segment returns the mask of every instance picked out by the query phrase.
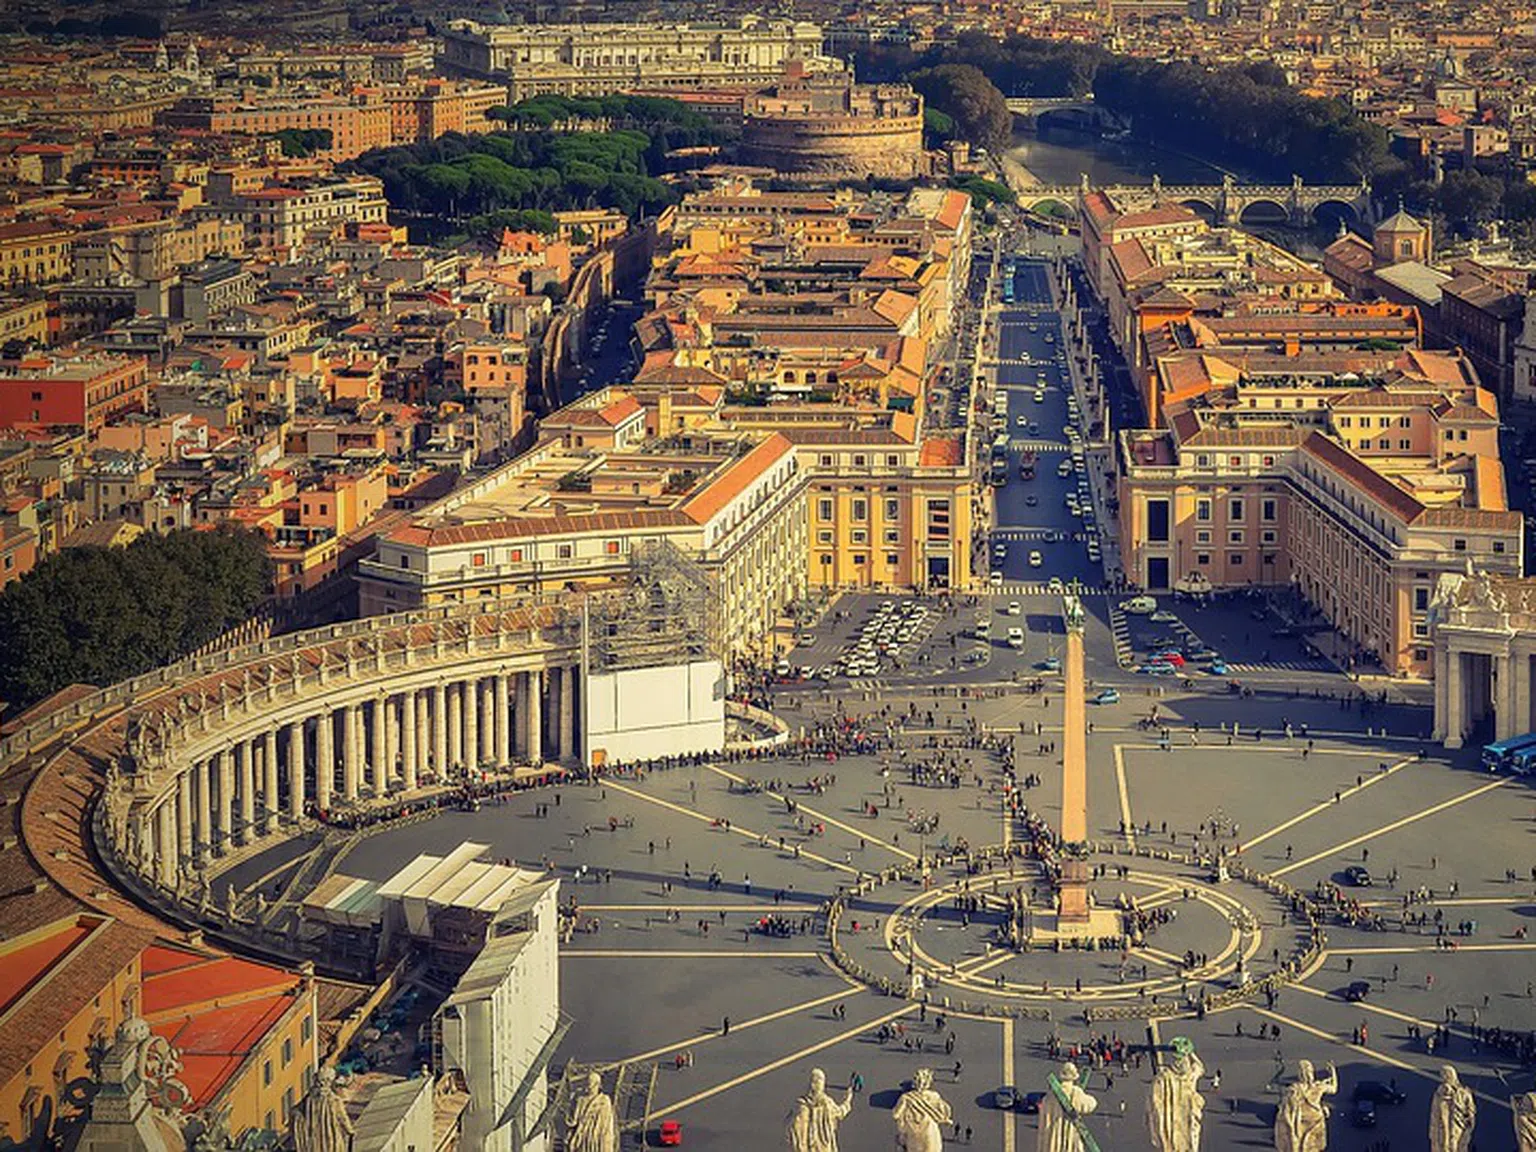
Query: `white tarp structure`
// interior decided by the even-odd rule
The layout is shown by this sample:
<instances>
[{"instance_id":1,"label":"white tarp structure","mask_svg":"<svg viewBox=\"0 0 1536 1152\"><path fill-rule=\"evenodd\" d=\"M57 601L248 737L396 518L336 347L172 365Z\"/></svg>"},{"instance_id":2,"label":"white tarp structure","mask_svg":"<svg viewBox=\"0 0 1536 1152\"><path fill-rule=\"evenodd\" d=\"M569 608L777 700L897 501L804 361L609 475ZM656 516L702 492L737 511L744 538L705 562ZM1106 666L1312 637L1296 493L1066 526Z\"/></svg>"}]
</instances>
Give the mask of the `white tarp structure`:
<instances>
[{"instance_id":1,"label":"white tarp structure","mask_svg":"<svg viewBox=\"0 0 1536 1152\"><path fill-rule=\"evenodd\" d=\"M679 664L588 673L584 682L585 734L583 745L591 762L631 761L691 753L722 751L725 743L725 679L720 661L708 659Z\"/></svg>"},{"instance_id":2,"label":"white tarp structure","mask_svg":"<svg viewBox=\"0 0 1536 1152\"><path fill-rule=\"evenodd\" d=\"M444 856L425 854L419 856L378 887L377 895L383 902L399 904L403 910L406 929L410 935L423 938L431 935L431 914L434 909L451 908L481 912L488 917L494 914L517 892L543 879L543 873L479 860L490 849L489 845L465 841Z\"/></svg>"}]
</instances>

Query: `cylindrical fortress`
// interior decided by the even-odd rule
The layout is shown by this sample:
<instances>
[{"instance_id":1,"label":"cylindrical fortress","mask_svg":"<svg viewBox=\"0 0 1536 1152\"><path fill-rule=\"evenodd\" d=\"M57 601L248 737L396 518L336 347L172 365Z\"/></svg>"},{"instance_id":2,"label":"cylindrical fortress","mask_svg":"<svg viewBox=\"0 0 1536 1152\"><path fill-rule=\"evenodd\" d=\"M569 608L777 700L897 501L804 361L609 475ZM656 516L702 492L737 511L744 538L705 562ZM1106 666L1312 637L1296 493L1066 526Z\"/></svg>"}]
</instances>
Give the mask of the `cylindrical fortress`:
<instances>
[{"instance_id":1,"label":"cylindrical fortress","mask_svg":"<svg viewBox=\"0 0 1536 1152\"><path fill-rule=\"evenodd\" d=\"M856 179L872 176L901 179L916 177L922 173L923 98L905 84L858 85L846 74L790 76L781 84L748 97L745 103L741 157L744 163L772 168L786 174Z\"/></svg>"}]
</instances>

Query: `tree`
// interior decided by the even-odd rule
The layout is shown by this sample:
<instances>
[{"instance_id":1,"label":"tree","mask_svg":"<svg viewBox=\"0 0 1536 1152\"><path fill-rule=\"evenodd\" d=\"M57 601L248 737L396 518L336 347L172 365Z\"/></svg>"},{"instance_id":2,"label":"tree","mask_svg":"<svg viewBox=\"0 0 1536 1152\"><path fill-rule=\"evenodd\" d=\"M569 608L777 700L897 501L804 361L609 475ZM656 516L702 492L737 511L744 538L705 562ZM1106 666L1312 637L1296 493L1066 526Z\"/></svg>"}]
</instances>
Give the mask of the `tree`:
<instances>
[{"instance_id":1,"label":"tree","mask_svg":"<svg viewBox=\"0 0 1536 1152\"><path fill-rule=\"evenodd\" d=\"M182 531L165 536L144 536L126 549L79 548L58 552L0 594L0 696L13 708L24 708L72 683L108 684L175 660L249 618L268 593L271 577L263 539L251 533Z\"/></svg>"},{"instance_id":2,"label":"tree","mask_svg":"<svg viewBox=\"0 0 1536 1152\"><path fill-rule=\"evenodd\" d=\"M1467 234L1479 226L1497 218L1505 190L1500 181L1472 170L1448 173L1438 188L1436 199L1438 208L1457 231Z\"/></svg>"},{"instance_id":3,"label":"tree","mask_svg":"<svg viewBox=\"0 0 1536 1152\"><path fill-rule=\"evenodd\" d=\"M955 134L955 123L952 117L931 106L927 106L924 110L924 133L933 141L945 141L951 139Z\"/></svg>"},{"instance_id":4,"label":"tree","mask_svg":"<svg viewBox=\"0 0 1536 1152\"><path fill-rule=\"evenodd\" d=\"M970 65L945 64L913 72L906 79L929 103L952 119L957 133L974 145L992 150L1002 150L1012 135L1012 118L1002 94L980 69Z\"/></svg>"}]
</instances>

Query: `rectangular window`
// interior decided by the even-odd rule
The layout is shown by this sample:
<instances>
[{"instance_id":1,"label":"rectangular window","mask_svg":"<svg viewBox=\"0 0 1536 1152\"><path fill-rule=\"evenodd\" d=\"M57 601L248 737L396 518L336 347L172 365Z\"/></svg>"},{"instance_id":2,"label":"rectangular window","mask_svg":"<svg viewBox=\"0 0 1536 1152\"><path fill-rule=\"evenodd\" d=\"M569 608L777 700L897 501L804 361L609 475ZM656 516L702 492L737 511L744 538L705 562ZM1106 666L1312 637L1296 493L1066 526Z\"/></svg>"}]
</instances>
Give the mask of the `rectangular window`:
<instances>
[{"instance_id":1,"label":"rectangular window","mask_svg":"<svg viewBox=\"0 0 1536 1152\"><path fill-rule=\"evenodd\" d=\"M313 1021L312 1017L307 1016L302 1020L301 1033L301 1041L306 1044L311 1040L313 1032Z\"/></svg>"},{"instance_id":2,"label":"rectangular window","mask_svg":"<svg viewBox=\"0 0 1536 1152\"><path fill-rule=\"evenodd\" d=\"M483 567L486 563L486 555L483 551L472 554L472 567Z\"/></svg>"},{"instance_id":3,"label":"rectangular window","mask_svg":"<svg viewBox=\"0 0 1536 1152\"><path fill-rule=\"evenodd\" d=\"M1428 625L1425 623L1415 623L1413 626L1413 636L1416 638L1424 638L1428 636Z\"/></svg>"},{"instance_id":4,"label":"rectangular window","mask_svg":"<svg viewBox=\"0 0 1536 1152\"><path fill-rule=\"evenodd\" d=\"M292 1062L293 1054L293 1041L291 1037L286 1037L283 1042L282 1047L282 1066L286 1067Z\"/></svg>"},{"instance_id":5,"label":"rectangular window","mask_svg":"<svg viewBox=\"0 0 1536 1152\"><path fill-rule=\"evenodd\" d=\"M606 555L615 556L620 553L620 542L617 540L608 540L604 542L604 551Z\"/></svg>"},{"instance_id":6,"label":"rectangular window","mask_svg":"<svg viewBox=\"0 0 1536 1152\"><path fill-rule=\"evenodd\" d=\"M1272 544L1276 542L1277 538L1277 533L1272 530L1266 530L1261 533L1261 543L1268 544Z\"/></svg>"},{"instance_id":7,"label":"rectangular window","mask_svg":"<svg viewBox=\"0 0 1536 1152\"><path fill-rule=\"evenodd\" d=\"M885 500L885 520L894 522L900 519L900 501L896 499L888 499Z\"/></svg>"},{"instance_id":8,"label":"rectangular window","mask_svg":"<svg viewBox=\"0 0 1536 1152\"><path fill-rule=\"evenodd\" d=\"M1201 552L1196 554L1196 561L1198 565L1207 566L1211 563L1211 555L1207 552Z\"/></svg>"},{"instance_id":9,"label":"rectangular window","mask_svg":"<svg viewBox=\"0 0 1536 1152\"><path fill-rule=\"evenodd\" d=\"M819 464L821 467L828 468L832 467L833 463L833 458L831 454L821 454L819 457Z\"/></svg>"},{"instance_id":10,"label":"rectangular window","mask_svg":"<svg viewBox=\"0 0 1536 1152\"><path fill-rule=\"evenodd\" d=\"M1503 554L1505 551L1505 542L1501 540L1496 540L1492 542L1492 551L1496 554Z\"/></svg>"},{"instance_id":11,"label":"rectangular window","mask_svg":"<svg viewBox=\"0 0 1536 1152\"><path fill-rule=\"evenodd\" d=\"M1170 529L1169 501L1165 498L1149 499L1146 504L1147 540L1154 542L1168 542Z\"/></svg>"},{"instance_id":12,"label":"rectangular window","mask_svg":"<svg viewBox=\"0 0 1536 1152\"><path fill-rule=\"evenodd\" d=\"M899 530L893 529L887 529L884 533L884 542L888 545L895 545L901 543L901 534Z\"/></svg>"},{"instance_id":13,"label":"rectangular window","mask_svg":"<svg viewBox=\"0 0 1536 1152\"><path fill-rule=\"evenodd\" d=\"M264 1087L272 1085L272 1065L270 1060L263 1061L262 1072L262 1079Z\"/></svg>"},{"instance_id":14,"label":"rectangular window","mask_svg":"<svg viewBox=\"0 0 1536 1152\"><path fill-rule=\"evenodd\" d=\"M1422 587L1416 587L1414 590L1414 612L1424 612L1428 610L1429 605L1430 589Z\"/></svg>"},{"instance_id":15,"label":"rectangular window","mask_svg":"<svg viewBox=\"0 0 1536 1152\"><path fill-rule=\"evenodd\" d=\"M1244 531L1240 529L1229 530L1228 536L1229 544L1234 545L1242 545L1244 542Z\"/></svg>"},{"instance_id":16,"label":"rectangular window","mask_svg":"<svg viewBox=\"0 0 1536 1152\"><path fill-rule=\"evenodd\" d=\"M573 556L573 545L569 543L557 544L557 558L562 559L571 559Z\"/></svg>"},{"instance_id":17,"label":"rectangular window","mask_svg":"<svg viewBox=\"0 0 1536 1152\"><path fill-rule=\"evenodd\" d=\"M1230 553L1228 562L1230 567L1241 567L1244 561L1244 557L1242 553Z\"/></svg>"},{"instance_id":18,"label":"rectangular window","mask_svg":"<svg viewBox=\"0 0 1536 1152\"><path fill-rule=\"evenodd\" d=\"M294 1104L294 1095L293 1088L290 1086L284 1090L282 1105L283 1122L285 1126L290 1123Z\"/></svg>"},{"instance_id":19,"label":"rectangular window","mask_svg":"<svg viewBox=\"0 0 1536 1152\"><path fill-rule=\"evenodd\" d=\"M831 545L833 542L833 532L830 530L819 530L817 534L817 543L824 545Z\"/></svg>"},{"instance_id":20,"label":"rectangular window","mask_svg":"<svg viewBox=\"0 0 1536 1152\"><path fill-rule=\"evenodd\" d=\"M512 548L509 553L509 561L513 563L521 563L524 558L523 548Z\"/></svg>"},{"instance_id":21,"label":"rectangular window","mask_svg":"<svg viewBox=\"0 0 1536 1152\"><path fill-rule=\"evenodd\" d=\"M1196 501L1196 520L1203 522L1207 522L1211 520L1212 516L1212 502L1207 499L1201 499Z\"/></svg>"},{"instance_id":22,"label":"rectangular window","mask_svg":"<svg viewBox=\"0 0 1536 1152\"><path fill-rule=\"evenodd\" d=\"M1197 530L1196 535L1196 543L1207 544L1211 543L1212 534L1210 530Z\"/></svg>"},{"instance_id":23,"label":"rectangular window","mask_svg":"<svg viewBox=\"0 0 1536 1152\"><path fill-rule=\"evenodd\" d=\"M1465 552L1467 549L1467 541L1464 539L1458 538L1453 540L1453 550L1457 552Z\"/></svg>"},{"instance_id":24,"label":"rectangular window","mask_svg":"<svg viewBox=\"0 0 1536 1152\"><path fill-rule=\"evenodd\" d=\"M1241 499L1231 499L1229 502L1229 520L1240 521L1244 519L1244 501Z\"/></svg>"},{"instance_id":25,"label":"rectangular window","mask_svg":"<svg viewBox=\"0 0 1536 1152\"><path fill-rule=\"evenodd\" d=\"M857 566L864 566L867 562L867 556L863 554L855 554L852 559L854 564Z\"/></svg>"},{"instance_id":26,"label":"rectangular window","mask_svg":"<svg viewBox=\"0 0 1536 1152\"><path fill-rule=\"evenodd\" d=\"M857 522L862 522L868 520L868 503L866 499L860 498L855 498L851 504L851 511L852 519Z\"/></svg>"},{"instance_id":27,"label":"rectangular window","mask_svg":"<svg viewBox=\"0 0 1536 1152\"><path fill-rule=\"evenodd\" d=\"M854 530L851 535L851 543L858 545L862 545L868 543L868 532L865 530Z\"/></svg>"},{"instance_id":28,"label":"rectangular window","mask_svg":"<svg viewBox=\"0 0 1536 1152\"><path fill-rule=\"evenodd\" d=\"M1275 457L1272 455L1264 455L1262 458L1262 464L1266 467L1272 467L1275 462Z\"/></svg>"},{"instance_id":29,"label":"rectangular window","mask_svg":"<svg viewBox=\"0 0 1536 1152\"><path fill-rule=\"evenodd\" d=\"M1268 522L1275 522L1277 519L1277 501L1272 498L1266 498L1261 501L1261 520Z\"/></svg>"},{"instance_id":30,"label":"rectangular window","mask_svg":"<svg viewBox=\"0 0 1536 1152\"><path fill-rule=\"evenodd\" d=\"M886 553L886 562L888 566L895 566L899 564L900 556L896 553Z\"/></svg>"},{"instance_id":31,"label":"rectangular window","mask_svg":"<svg viewBox=\"0 0 1536 1152\"><path fill-rule=\"evenodd\" d=\"M833 518L833 500L823 498L818 501L818 519L823 522L830 522Z\"/></svg>"}]
</instances>

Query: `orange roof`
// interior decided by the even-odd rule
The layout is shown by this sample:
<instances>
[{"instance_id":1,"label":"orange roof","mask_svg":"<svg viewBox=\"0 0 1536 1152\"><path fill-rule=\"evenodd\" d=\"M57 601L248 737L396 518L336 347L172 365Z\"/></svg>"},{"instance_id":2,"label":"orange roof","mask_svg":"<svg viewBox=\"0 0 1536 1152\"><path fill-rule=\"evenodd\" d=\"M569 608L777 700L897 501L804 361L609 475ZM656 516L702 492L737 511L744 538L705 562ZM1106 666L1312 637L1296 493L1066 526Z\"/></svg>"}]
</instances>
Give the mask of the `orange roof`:
<instances>
[{"instance_id":1,"label":"orange roof","mask_svg":"<svg viewBox=\"0 0 1536 1152\"><path fill-rule=\"evenodd\" d=\"M92 931L87 924L77 920L61 926L46 937L7 953L0 960L0 1014L4 1013L23 992L30 988L83 940Z\"/></svg>"},{"instance_id":2,"label":"orange roof","mask_svg":"<svg viewBox=\"0 0 1536 1152\"><path fill-rule=\"evenodd\" d=\"M936 438L923 441L920 452L920 464L924 466L943 467L959 466L963 461L963 444L958 438Z\"/></svg>"},{"instance_id":3,"label":"orange roof","mask_svg":"<svg viewBox=\"0 0 1536 1152\"><path fill-rule=\"evenodd\" d=\"M182 1062L180 1078L190 1092L194 1110L210 1102L239 1069L242 1063L295 1001L292 994L270 996L225 1008L152 1025L152 1030L178 1049Z\"/></svg>"},{"instance_id":4,"label":"orange roof","mask_svg":"<svg viewBox=\"0 0 1536 1152\"><path fill-rule=\"evenodd\" d=\"M275 967L232 957L215 955L204 956L157 943L145 951L144 962L143 1014L148 1017L192 1009L214 1002L270 993L292 988L299 981L296 976ZM190 962L180 959L191 956Z\"/></svg>"},{"instance_id":5,"label":"orange roof","mask_svg":"<svg viewBox=\"0 0 1536 1152\"><path fill-rule=\"evenodd\" d=\"M940 225L951 231L957 230L962 222L969 200L968 194L957 191L950 191L945 196L944 202L939 212L935 218Z\"/></svg>"},{"instance_id":6,"label":"orange roof","mask_svg":"<svg viewBox=\"0 0 1536 1152\"><path fill-rule=\"evenodd\" d=\"M791 444L782 434L774 433L726 468L723 474L696 496L688 500L682 507L683 513L696 523L705 523L739 495L777 460L793 451Z\"/></svg>"}]
</instances>

